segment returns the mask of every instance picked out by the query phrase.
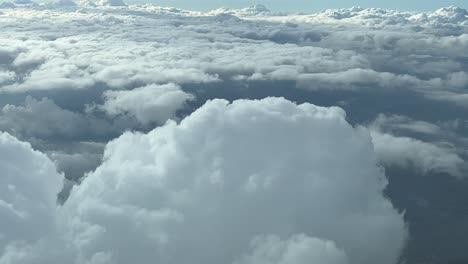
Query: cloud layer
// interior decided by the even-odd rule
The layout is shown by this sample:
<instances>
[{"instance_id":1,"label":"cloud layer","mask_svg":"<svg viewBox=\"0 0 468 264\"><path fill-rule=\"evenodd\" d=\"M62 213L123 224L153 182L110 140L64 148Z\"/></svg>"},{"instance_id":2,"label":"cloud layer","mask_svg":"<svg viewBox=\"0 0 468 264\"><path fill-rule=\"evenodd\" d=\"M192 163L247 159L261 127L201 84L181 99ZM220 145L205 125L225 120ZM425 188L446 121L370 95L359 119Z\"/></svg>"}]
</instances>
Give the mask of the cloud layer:
<instances>
[{"instance_id":1,"label":"cloud layer","mask_svg":"<svg viewBox=\"0 0 468 264\"><path fill-rule=\"evenodd\" d=\"M56 11L52 20L50 11L40 7L32 9L4 9L5 14L1 16L5 44L2 48L4 69L1 73L2 91L15 92L43 89L89 88L101 84L120 89L155 83L187 83L210 82L229 79L242 80L291 80L308 89L412 89L423 93L429 98L448 100L451 95L466 93L465 88L468 82L465 61L459 57L468 46L466 10L453 7L438 10L432 13L413 13L359 8L327 11L313 15L275 16L265 11L253 12L259 8L240 10L219 10L207 13L200 13L147 5L124 8L91 8L75 7L76 12ZM19 27L26 29L20 33L10 29ZM34 38L23 38L34 33Z\"/></svg>"},{"instance_id":2,"label":"cloud layer","mask_svg":"<svg viewBox=\"0 0 468 264\"><path fill-rule=\"evenodd\" d=\"M0 194L4 219L15 223L9 233L0 229L0 263L129 263L138 255L143 261L158 260L164 263L187 263L189 259L204 263L301 263L305 261L325 263L395 263L406 236L402 218L381 194L387 185L381 166L388 171L401 170L422 187L437 183L432 176L455 176L460 183L466 181L468 153L468 56L468 12L456 6L424 13L359 8L328 10L314 14L294 14L274 13L260 5L236 10L227 9L199 12L149 5L127 5L120 0L80 1L61 0L43 4L22 0L0 4L0 126L3 148L23 152L26 161L0 153L9 176L1 179L6 194L20 180L26 183L42 177L54 182L44 189L45 197L15 186L31 203L31 208L24 208L9 196ZM50 225L28 237L19 232L21 213L29 211L33 222L45 221ZM59 191L60 202L64 202L73 186L70 199L61 208L50 202ZM319 108L307 103L324 106L341 105L347 114L337 108ZM34 211L35 202L47 204L42 212ZM272 96L288 98L253 101L235 99L261 99ZM126 239L114 239L108 234L118 234ZM455 186L450 177L440 177ZM198 243L200 237L206 238L207 243Z\"/></svg>"}]
</instances>

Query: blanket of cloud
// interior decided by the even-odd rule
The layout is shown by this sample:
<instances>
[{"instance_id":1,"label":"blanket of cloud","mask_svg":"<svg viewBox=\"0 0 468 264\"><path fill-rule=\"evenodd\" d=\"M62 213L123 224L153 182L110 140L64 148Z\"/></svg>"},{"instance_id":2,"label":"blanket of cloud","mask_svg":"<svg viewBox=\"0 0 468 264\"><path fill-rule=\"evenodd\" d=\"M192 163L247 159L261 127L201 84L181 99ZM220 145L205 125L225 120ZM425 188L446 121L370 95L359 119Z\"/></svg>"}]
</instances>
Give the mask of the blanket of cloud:
<instances>
[{"instance_id":1,"label":"blanket of cloud","mask_svg":"<svg viewBox=\"0 0 468 264\"><path fill-rule=\"evenodd\" d=\"M46 156L6 133L0 134L0 165L2 169L0 204L1 226L9 228L0 230L0 263L127 263L134 261L141 263L324 263L328 264L363 263L395 263L407 237L403 218L382 194L387 182L382 171L377 165L369 133L363 128L354 128L346 122L343 110L339 108L323 108L308 104L297 105L283 98L268 98L260 101L238 100L231 104L225 100L210 101L179 123L170 122L145 134L127 132L106 146L104 162L75 189L62 207L56 207L55 195L60 189L62 179Z\"/></svg>"},{"instance_id":2,"label":"blanket of cloud","mask_svg":"<svg viewBox=\"0 0 468 264\"><path fill-rule=\"evenodd\" d=\"M210 151L228 155L235 144L210 148L196 142L214 133L213 140L228 131L228 127L192 128L205 135L186 134L187 140L159 133L176 133L183 128L166 120L198 119L190 114L210 99L260 99L271 96L284 97L290 101L326 106L340 105L347 113L346 120L352 125L368 130L379 164L387 170L389 196L400 209L406 210L410 226L409 261L445 263L454 258L468 258L468 254L457 246L468 243L468 238L455 241L442 235L426 238L430 231L412 233L421 223L413 212L432 213L423 224L430 230L468 230L468 224L457 224L468 217L468 208L463 207L463 190L454 192L451 210L433 193L418 193L404 186L403 174L414 188L430 190L442 180L449 192L467 183L468 162L468 10L453 6L425 13L359 8L327 10L313 14L276 13L261 5L240 9L219 9L207 12L190 11L153 5L129 6L120 0L88 1L61 0L40 4L25 0L0 3L0 129L8 140L26 142L52 160L61 176L59 200L76 225L72 228L61 223L43 229L50 237L39 235L27 239L15 234L6 238L16 242L9 243L0 235L5 260L25 257L24 250L41 251L53 244L67 244L67 249L51 251L50 258L57 260L62 250L82 263L124 262L138 254L167 261L187 261L182 257L147 250L148 245L166 246L175 251L182 247L188 252L185 257L207 262L225 260L237 263L288 263L323 256L322 263L365 263L370 260L379 263L391 263L397 255L404 233L393 230L398 238L390 239L388 253L380 252L382 244L370 236L367 244L348 245L345 237L311 232L300 223L290 226L294 231L273 232L269 229L255 236L249 232L261 226L257 223L239 234L219 233L223 236L233 236L233 244L209 257L205 247L218 246L221 237L206 231L212 222L197 226L212 242L190 250L180 241L165 242L166 236L191 241L198 235L187 230L173 231L188 221L199 221L205 211L193 212L172 200L175 194L155 193L156 197L143 195L166 184L177 185L181 194L206 205L216 217L226 217L226 211L219 211L214 203L220 194L198 187L194 189L174 183L158 183L159 187L142 185L141 197L138 190L125 189L121 192L112 178L121 173L121 180L165 179L167 172L150 175L159 143L149 138L167 138L185 158L198 155L222 164L200 163L207 166L206 171L178 159L163 165L188 169L194 181L203 180L204 172L214 174L216 166L225 166ZM114 241L104 234L108 230L119 231L129 223L136 224L125 235L137 245L138 233L142 238L140 251L125 251L125 242ZM314 196L303 199L326 199L332 211L324 216L345 219L334 206L341 201L343 190L331 185L329 191L340 197ZM343 147L336 148L337 172L352 172L351 164L341 161ZM270 165L282 164L284 157L271 156L274 152L251 152L271 159ZM140 214L162 223L149 231L148 223L138 218ZM267 138L271 131L252 126L268 140L283 142L284 138ZM223 201L232 213L247 214L235 204ZM31 222L48 222L53 213L44 213ZM424 241L433 241L437 245L449 245L449 249L434 250ZM351 211L363 205L363 215L370 214L363 199L358 205L348 205ZM430 249L436 256L412 253L414 248ZM69 236L79 238L73 241L64 238L61 229L71 229ZM351 236L362 229L358 227L340 231ZM141 179L132 179L128 172L141 171ZM159 205L144 203L145 198L162 201ZM378 252L383 260L376 261L369 252ZM303 159L290 157L289 161L296 166ZM240 243L250 245L250 251L241 251ZM5 200L5 208L17 206L11 201ZM351 184L349 192L363 191ZM224 198L244 201L233 194ZM115 208L113 203L119 201L126 206ZM346 179L336 178L343 185L349 185ZM357 249L362 246L369 250L364 254ZM99 209L86 208L87 204L95 204ZM309 138L299 137L307 147ZM118 166L111 174L110 162ZM370 189L382 192L384 185ZM371 177L357 173L349 177ZM361 161L355 162L364 168L370 168ZM98 215L96 211L102 210L110 215ZM20 208L17 216L29 210ZM284 228L272 222L271 228ZM129 134L126 130L148 134ZM207 191L206 197L201 197L200 191ZM261 148L257 141L251 148ZM116 222L105 222L115 216ZM283 152L278 146L276 156ZM71 200L64 202L72 191ZM268 103L258 103L268 109ZM296 219L308 219L306 214ZM162 236L142 236L156 233ZM358 259L361 254L369 259Z\"/></svg>"},{"instance_id":3,"label":"blanket of cloud","mask_svg":"<svg viewBox=\"0 0 468 264\"><path fill-rule=\"evenodd\" d=\"M326 11L309 15L289 15L274 13L260 5L238 10L220 9L205 13L149 5L128 7L117 1L90 2L59 1L46 4L20 1L14 3L3 3L1 11L0 84L1 100L0 128L13 134L55 157L59 157L58 153L77 155L82 142L106 142L128 129L148 129L173 117L195 97L185 90L190 85L234 82L241 86L247 86L254 82L289 81L293 87L313 91L339 91L359 93L389 93L414 96L427 103L436 102L460 106L459 114L450 120L427 120L431 122L459 121L468 106L466 88L468 84L467 59L464 52L468 47L468 11L455 7L444 8L431 13L414 13L358 8ZM442 164L434 166L459 177L464 173L464 144L460 145L445 138L436 138L427 145L451 144L454 149L431 147L455 155L454 159L438 160ZM66 174L83 174L84 168L75 168ZM428 163L414 158L415 163ZM411 115L411 113L395 112L401 115ZM424 171L429 169L417 164ZM390 140L387 136L378 140ZM392 164L407 164L403 161Z\"/></svg>"}]
</instances>

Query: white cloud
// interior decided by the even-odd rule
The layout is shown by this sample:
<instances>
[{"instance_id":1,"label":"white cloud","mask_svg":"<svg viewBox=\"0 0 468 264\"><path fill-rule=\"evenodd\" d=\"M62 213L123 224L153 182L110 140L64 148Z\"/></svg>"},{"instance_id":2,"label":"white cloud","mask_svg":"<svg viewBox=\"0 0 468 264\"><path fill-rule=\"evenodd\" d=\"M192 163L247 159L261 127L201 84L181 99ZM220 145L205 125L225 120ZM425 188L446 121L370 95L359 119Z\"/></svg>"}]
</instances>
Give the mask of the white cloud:
<instances>
[{"instance_id":1,"label":"white cloud","mask_svg":"<svg viewBox=\"0 0 468 264\"><path fill-rule=\"evenodd\" d=\"M386 182L382 170L377 167L370 138L365 130L352 128L345 120L344 112L338 108L322 108L307 104L297 105L282 98L269 98L259 101L238 100L231 104L224 100L210 101L179 123L170 122L146 134L126 133L106 146L103 164L86 178L72 193L62 211L64 221L69 224L70 236L81 255L81 262L99 260L115 263L127 263L138 257L139 263L227 263L237 261L244 264L262 257L262 263L291 263L320 260L324 263L371 263L394 263L404 244L406 233L402 217L382 195ZM269 255L272 246L282 250ZM251 240L254 246L249 248Z\"/></svg>"},{"instance_id":2,"label":"white cloud","mask_svg":"<svg viewBox=\"0 0 468 264\"><path fill-rule=\"evenodd\" d=\"M468 107L468 93L464 93L449 91L435 91L428 93L424 96L431 99L450 102L460 106L466 108Z\"/></svg>"},{"instance_id":3,"label":"white cloud","mask_svg":"<svg viewBox=\"0 0 468 264\"><path fill-rule=\"evenodd\" d=\"M221 8L208 12L208 14L213 15L217 15L228 14L238 16L256 16L275 15L265 6L260 4L256 4L246 8L238 9Z\"/></svg>"},{"instance_id":4,"label":"white cloud","mask_svg":"<svg viewBox=\"0 0 468 264\"><path fill-rule=\"evenodd\" d=\"M369 136L364 130L352 128L345 120L344 112L338 108L322 108L307 104L297 105L282 98L270 98L259 101L240 100L230 104L224 100L212 100L178 124L170 122L146 134L126 133L107 145L103 164L74 189L63 207L56 205L56 194L61 188L62 176L57 173L52 162L44 155L5 133L0 134L0 167L2 171L0 199L0 223L11 228L0 230L0 264L64 263L91 264L126 263L137 258L139 263L190 263L194 262L247 264L251 263L282 264L318 262L328 264L361 263L394 263L404 245L406 230L402 217L382 194L386 182L381 169L377 167ZM353 155L358 149L362 155Z\"/></svg>"},{"instance_id":5,"label":"white cloud","mask_svg":"<svg viewBox=\"0 0 468 264\"><path fill-rule=\"evenodd\" d=\"M8 105L4 106L0 112L0 129L12 133L21 138L35 138L55 140L64 140L91 138L102 136L112 133L113 127L108 121L91 116L87 117L83 114L60 108L52 100L45 98L38 100L28 96L25 101L24 106Z\"/></svg>"},{"instance_id":6,"label":"white cloud","mask_svg":"<svg viewBox=\"0 0 468 264\"><path fill-rule=\"evenodd\" d=\"M465 177L467 167L464 160L458 154L453 146L447 145L439 145L408 137L398 137L390 134L382 133L378 131L372 131L372 137L376 152L382 163L388 166L397 166L405 168L413 168L423 174L431 172L442 173L447 173L456 177Z\"/></svg>"},{"instance_id":7,"label":"white cloud","mask_svg":"<svg viewBox=\"0 0 468 264\"><path fill-rule=\"evenodd\" d=\"M194 99L194 96L181 90L179 86L173 84L161 85L155 85L153 84L127 91L106 91L104 94L105 102L100 108L110 115L128 114L134 117L140 122L144 124L155 122L162 124L167 120L176 116L175 115L176 111L184 107L187 101Z\"/></svg>"},{"instance_id":8,"label":"white cloud","mask_svg":"<svg viewBox=\"0 0 468 264\"><path fill-rule=\"evenodd\" d=\"M465 16L466 10L452 7L429 13L419 14L378 9L366 9L358 8L327 11L309 15L273 15L260 6L239 10L220 10L204 13L148 5L120 8L90 6L76 10L45 10L42 6L26 8L5 9L5 15L1 17L4 49L10 51L6 67L19 78L0 86L2 92L22 92L35 90L91 88L104 85L113 89L129 89L155 83L160 84L173 83L180 84L213 82L227 80L291 80L308 89L409 89L428 94L456 89L458 94L465 94L463 88L466 83L466 65L459 57L468 47L468 31ZM224 14L231 13L244 19ZM19 27L24 31L12 30ZM441 96L441 100L451 99Z\"/></svg>"},{"instance_id":9,"label":"white cloud","mask_svg":"<svg viewBox=\"0 0 468 264\"><path fill-rule=\"evenodd\" d=\"M426 26L439 27L443 27L450 24L466 25L468 20L468 13L465 9L455 6L448 6L450 7L441 8L433 12L422 13L399 11L377 8L365 8L357 7L337 9L330 9L313 14L285 15L263 13L264 17L252 19L258 19L274 21L289 21L303 23L316 23L320 22L325 23L341 24L346 23L357 24L361 24L379 28L387 26L405 26L409 24L417 25L418 24ZM236 14L247 16L253 16L248 13L239 12Z\"/></svg>"},{"instance_id":10,"label":"white cloud","mask_svg":"<svg viewBox=\"0 0 468 264\"><path fill-rule=\"evenodd\" d=\"M53 5L57 7L72 7L76 6L76 5L75 1L71 0L55 0L54 2L53 0Z\"/></svg>"},{"instance_id":11,"label":"white cloud","mask_svg":"<svg viewBox=\"0 0 468 264\"><path fill-rule=\"evenodd\" d=\"M446 173L453 176L461 178L465 176L468 171L468 164L464 161L463 156L465 148L464 138L454 133L453 128L447 127L447 124L440 126L436 124L418 120L414 120L405 116L380 114L369 126L371 133L375 149L382 163L387 166L397 166L403 168L408 168L416 170L419 174L436 173ZM425 141L415 138L416 135L422 137ZM460 122L456 121L455 125Z\"/></svg>"},{"instance_id":12,"label":"white cloud","mask_svg":"<svg viewBox=\"0 0 468 264\"><path fill-rule=\"evenodd\" d=\"M121 0L103 0L99 3L103 6L127 6L125 2Z\"/></svg>"},{"instance_id":13,"label":"white cloud","mask_svg":"<svg viewBox=\"0 0 468 264\"><path fill-rule=\"evenodd\" d=\"M43 154L33 150L29 144L21 142L9 134L0 132L0 239L0 263L4 264L17 263L27 263L22 261L36 259L36 252L31 249L54 233L56 220L56 196L62 186L62 176L56 172L54 164Z\"/></svg>"},{"instance_id":14,"label":"white cloud","mask_svg":"<svg viewBox=\"0 0 468 264\"><path fill-rule=\"evenodd\" d=\"M423 121L418 120L414 120L410 118L405 116L395 115L387 116L389 115L380 114L372 124L370 128L387 131L404 131L429 135L435 135L448 134L448 131L443 131L441 127L435 124Z\"/></svg>"},{"instance_id":15,"label":"white cloud","mask_svg":"<svg viewBox=\"0 0 468 264\"><path fill-rule=\"evenodd\" d=\"M320 240L316 238L312 238L305 235L297 235L286 241L282 241L276 236L257 237L252 241L251 246L253 251L251 255L245 257L241 260L234 263L236 264L307 264L311 263L332 264L343 264L348 263L345 253L337 248L333 242Z\"/></svg>"},{"instance_id":16,"label":"white cloud","mask_svg":"<svg viewBox=\"0 0 468 264\"><path fill-rule=\"evenodd\" d=\"M429 20L433 20L436 23L459 23L466 24L468 21L468 11L462 8L455 6L449 6L451 7L441 8L437 10L433 13L428 15L427 17Z\"/></svg>"}]
</instances>

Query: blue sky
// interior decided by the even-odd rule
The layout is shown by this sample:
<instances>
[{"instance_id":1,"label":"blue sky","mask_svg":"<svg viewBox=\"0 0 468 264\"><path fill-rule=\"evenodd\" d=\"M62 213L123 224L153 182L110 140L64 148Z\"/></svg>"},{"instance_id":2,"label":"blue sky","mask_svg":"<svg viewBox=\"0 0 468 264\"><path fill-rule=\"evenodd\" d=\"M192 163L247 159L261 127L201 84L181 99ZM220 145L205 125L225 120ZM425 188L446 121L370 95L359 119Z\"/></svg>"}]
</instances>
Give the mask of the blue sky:
<instances>
[{"instance_id":1,"label":"blue sky","mask_svg":"<svg viewBox=\"0 0 468 264\"><path fill-rule=\"evenodd\" d=\"M442 7L452 5L457 5L464 8L468 8L468 0L394 0L390 1L378 0L324 0L319 1L309 0L228 0L162 0L156 1L134 0L128 0L129 3L139 3L150 2L166 6L171 6L188 9L203 10L207 10L222 7L227 7L236 8L245 7L257 3L264 4L270 9L274 11L303 12L313 12L329 8L336 8L357 6L368 7L377 7L401 10L428 11Z\"/></svg>"}]
</instances>

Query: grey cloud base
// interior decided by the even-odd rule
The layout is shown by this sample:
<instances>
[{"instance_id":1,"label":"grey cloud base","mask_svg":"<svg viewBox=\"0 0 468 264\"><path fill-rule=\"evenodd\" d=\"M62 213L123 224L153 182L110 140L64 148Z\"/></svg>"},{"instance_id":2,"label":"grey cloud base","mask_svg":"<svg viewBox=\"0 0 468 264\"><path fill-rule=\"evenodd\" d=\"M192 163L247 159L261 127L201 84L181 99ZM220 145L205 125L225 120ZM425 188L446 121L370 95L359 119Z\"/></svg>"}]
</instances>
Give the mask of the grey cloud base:
<instances>
[{"instance_id":1,"label":"grey cloud base","mask_svg":"<svg viewBox=\"0 0 468 264\"><path fill-rule=\"evenodd\" d=\"M231 104L223 100L210 101L179 123L170 122L147 133L126 133L106 146L103 163L77 186L63 206L55 206L52 194L58 191L60 178L48 158L6 134L2 134L0 148L2 168L13 168L16 172L2 178L2 184L13 190L27 188L36 181L42 182L37 192L30 194L34 200L25 208L17 207L26 214L13 217L27 219L25 227L34 222L45 221L53 237L28 234L20 236L19 221L7 233L2 229L0 263L63 263L63 259L76 263L128 263L136 260L140 263L256 263L307 263L314 262L334 264L353 263L395 263L406 240L406 229L402 217L383 196L386 180L373 152L370 135L363 129L355 129L346 122L344 112L338 108L323 108L308 104L297 105L282 98L270 98L259 101L239 100ZM30 166L19 166L19 156L12 154L13 160L5 160L8 149L23 152L32 164L47 164L44 174ZM48 256L47 248L57 246L59 240L65 256ZM33 208L45 194L48 206L39 212ZM0 198L16 209L17 204L2 192ZM0 207L0 220L11 214L7 207Z\"/></svg>"}]
</instances>

